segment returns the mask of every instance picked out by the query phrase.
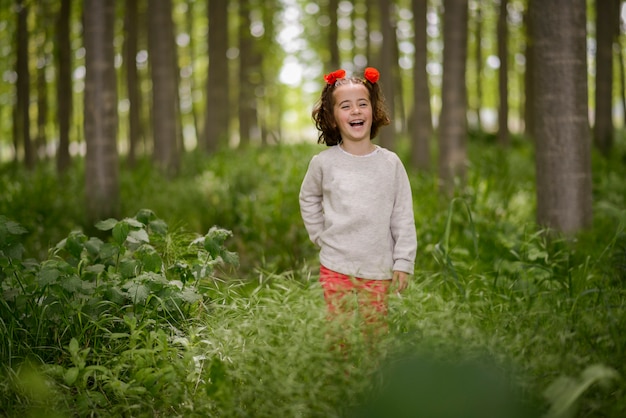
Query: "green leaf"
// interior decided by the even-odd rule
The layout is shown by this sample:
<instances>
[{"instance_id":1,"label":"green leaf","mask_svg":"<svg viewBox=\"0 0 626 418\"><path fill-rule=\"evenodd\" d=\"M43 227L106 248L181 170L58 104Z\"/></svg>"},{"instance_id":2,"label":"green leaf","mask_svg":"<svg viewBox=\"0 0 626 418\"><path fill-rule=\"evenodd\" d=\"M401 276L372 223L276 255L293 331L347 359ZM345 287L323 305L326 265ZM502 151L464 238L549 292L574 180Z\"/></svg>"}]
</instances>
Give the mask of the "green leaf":
<instances>
[{"instance_id":1,"label":"green leaf","mask_svg":"<svg viewBox=\"0 0 626 418\"><path fill-rule=\"evenodd\" d=\"M69 234L69 235L65 241L65 245L64 247L67 252L71 255L77 259L80 259L82 251L84 247L83 244L87 239L87 238L82 232L76 231Z\"/></svg>"},{"instance_id":2,"label":"green leaf","mask_svg":"<svg viewBox=\"0 0 626 418\"><path fill-rule=\"evenodd\" d=\"M94 256L98 255L103 244L103 241L98 238L92 236L89 240L84 243L84 248L88 251L90 255Z\"/></svg>"},{"instance_id":3,"label":"green leaf","mask_svg":"<svg viewBox=\"0 0 626 418\"><path fill-rule=\"evenodd\" d=\"M76 293L80 290L82 290L83 284L82 280L76 276L71 276L60 280L61 287L68 291L72 293Z\"/></svg>"},{"instance_id":4,"label":"green leaf","mask_svg":"<svg viewBox=\"0 0 626 418\"><path fill-rule=\"evenodd\" d=\"M40 286L45 286L54 283L60 275L59 270L53 267L43 266L40 272L38 281Z\"/></svg>"},{"instance_id":5,"label":"green leaf","mask_svg":"<svg viewBox=\"0 0 626 418\"><path fill-rule=\"evenodd\" d=\"M125 218L123 222L127 224L131 227L134 228L143 228L144 226L145 225L141 222L135 219L131 218Z\"/></svg>"},{"instance_id":6,"label":"green leaf","mask_svg":"<svg viewBox=\"0 0 626 418\"><path fill-rule=\"evenodd\" d=\"M65 370L63 377L65 383L69 386L73 386L77 379L80 371L78 367L72 367L70 368Z\"/></svg>"},{"instance_id":7,"label":"green leaf","mask_svg":"<svg viewBox=\"0 0 626 418\"><path fill-rule=\"evenodd\" d=\"M150 229L157 234L162 235L166 235L168 230L168 226L167 225L163 220L157 219L155 220L150 222L149 225Z\"/></svg>"},{"instance_id":8,"label":"green leaf","mask_svg":"<svg viewBox=\"0 0 626 418\"><path fill-rule=\"evenodd\" d=\"M196 302L202 299L202 296L189 287L187 287L181 292L180 296L183 301L191 304Z\"/></svg>"},{"instance_id":9,"label":"green leaf","mask_svg":"<svg viewBox=\"0 0 626 418\"><path fill-rule=\"evenodd\" d=\"M116 226L118 222L115 218L110 218L99 222L95 225L97 229L104 231L107 231L112 229Z\"/></svg>"},{"instance_id":10,"label":"green leaf","mask_svg":"<svg viewBox=\"0 0 626 418\"><path fill-rule=\"evenodd\" d=\"M98 274L102 273L105 269L105 266L102 264L96 264L88 266L85 269L85 271L92 273Z\"/></svg>"},{"instance_id":11,"label":"green leaf","mask_svg":"<svg viewBox=\"0 0 626 418\"><path fill-rule=\"evenodd\" d=\"M132 282L124 286L127 290L127 294L130 299L135 303L142 303L146 301L149 295L149 290L147 286L141 283Z\"/></svg>"},{"instance_id":12,"label":"green leaf","mask_svg":"<svg viewBox=\"0 0 626 418\"><path fill-rule=\"evenodd\" d=\"M147 224L157 218L156 217L156 216L152 210L148 209L140 209L136 215L135 216L136 219L141 222L145 225L149 225Z\"/></svg>"},{"instance_id":13,"label":"green leaf","mask_svg":"<svg viewBox=\"0 0 626 418\"><path fill-rule=\"evenodd\" d=\"M125 241L130 231L130 227L127 222L118 222L113 228L112 235L114 240L117 244L122 245Z\"/></svg>"},{"instance_id":14,"label":"green leaf","mask_svg":"<svg viewBox=\"0 0 626 418\"><path fill-rule=\"evenodd\" d=\"M594 364L587 367L581 374L580 378L578 379L567 376L562 376L558 378L545 390L544 395L550 402L551 406L548 417L553 418L569 418L575 415L577 407L576 402L582 395L595 382L603 383L607 381L618 379L619 375L615 370L601 364Z\"/></svg>"},{"instance_id":15,"label":"green leaf","mask_svg":"<svg viewBox=\"0 0 626 418\"><path fill-rule=\"evenodd\" d=\"M162 260L158 253L153 249L143 251L139 252L138 251L137 255L142 264L145 271L153 272L157 273L161 271L162 264Z\"/></svg>"},{"instance_id":16,"label":"green leaf","mask_svg":"<svg viewBox=\"0 0 626 418\"><path fill-rule=\"evenodd\" d=\"M125 301L125 295L123 291L117 287L116 286L113 286L109 287L105 290L104 295L106 299L118 305L122 305Z\"/></svg>"},{"instance_id":17,"label":"green leaf","mask_svg":"<svg viewBox=\"0 0 626 418\"><path fill-rule=\"evenodd\" d=\"M135 260L127 259L122 259L119 264L119 271L121 275L125 278L129 278L136 277L141 271L139 263Z\"/></svg>"},{"instance_id":18,"label":"green leaf","mask_svg":"<svg viewBox=\"0 0 626 418\"><path fill-rule=\"evenodd\" d=\"M75 355L77 354L79 349L79 345L77 340L76 338L72 338L67 348L71 355Z\"/></svg>"},{"instance_id":19,"label":"green leaf","mask_svg":"<svg viewBox=\"0 0 626 418\"><path fill-rule=\"evenodd\" d=\"M144 229L140 229L138 230L134 230L129 232L128 239L130 242L137 243L147 243L150 241L147 233Z\"/></svg>"},{"instance_id":20,"label":"green leaf","mask_svg":"<svg viewBox=\"0 0 626 418\"><path fill-rule=\"evenodd\" d=\"M18 223L13 221L8 220L3 224L5 225L8 232L13 235L19 235L26 234L28 231ZM7 218L2 217L5 219Z\"/></svg>"}]
</instances>

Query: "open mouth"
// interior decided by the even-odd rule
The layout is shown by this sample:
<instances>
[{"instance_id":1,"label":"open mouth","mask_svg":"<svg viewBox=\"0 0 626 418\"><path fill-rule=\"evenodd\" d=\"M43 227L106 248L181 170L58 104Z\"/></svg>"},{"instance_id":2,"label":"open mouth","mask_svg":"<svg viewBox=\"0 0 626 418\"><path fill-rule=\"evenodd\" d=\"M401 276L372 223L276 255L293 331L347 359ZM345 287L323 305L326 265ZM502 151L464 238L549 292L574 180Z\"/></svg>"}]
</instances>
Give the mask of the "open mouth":
<instances>
[{"instance_id":1,"label":"open mouth","mask_svg":"<svg viewBox=\"0 0 626 418\"><path fill-rule=\"evenodd\" d=\"M361 121L354 121L350 122L350 126L354 127L357 126L362 126L364 125L364 121L360 120Z\"/></svg>"}]
</instances>

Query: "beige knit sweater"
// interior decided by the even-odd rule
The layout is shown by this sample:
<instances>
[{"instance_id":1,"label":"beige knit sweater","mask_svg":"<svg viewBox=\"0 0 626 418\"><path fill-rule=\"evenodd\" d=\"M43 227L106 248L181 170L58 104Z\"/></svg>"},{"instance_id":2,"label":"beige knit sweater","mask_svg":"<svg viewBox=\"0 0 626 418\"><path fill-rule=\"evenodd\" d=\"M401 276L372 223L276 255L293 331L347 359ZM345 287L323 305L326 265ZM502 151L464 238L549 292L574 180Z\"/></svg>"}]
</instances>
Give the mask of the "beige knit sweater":
<instances>
[{"instance_id":1,"label":"beige knit sweater","mask_svg":"<svg viewBox=\"0 0 626 418\"><path fill-rule=\"evenodd\" d=\"M349 154L338 146L332 146L312 158L301 186L299 198L302 217L311 241L320 247L319 259L322 265L336 272L367 279L390 279L394 270L413 274L417 245L411 190L406 170L395 153L380 147L367 156L356 156Z\"/></svg>"}]
</instances>

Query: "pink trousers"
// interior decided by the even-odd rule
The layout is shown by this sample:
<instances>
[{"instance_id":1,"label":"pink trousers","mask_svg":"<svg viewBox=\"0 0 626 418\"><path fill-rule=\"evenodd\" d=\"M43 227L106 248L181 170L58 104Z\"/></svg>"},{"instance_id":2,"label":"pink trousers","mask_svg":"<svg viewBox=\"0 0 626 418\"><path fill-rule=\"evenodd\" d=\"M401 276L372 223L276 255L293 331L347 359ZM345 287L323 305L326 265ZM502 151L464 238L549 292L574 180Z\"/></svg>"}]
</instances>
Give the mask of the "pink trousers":
<instances>
[{"instance_id":1,"label":"pink trousers","mask_svg":"<svg viewBox=\"0 0 626 418\"><path fill-rule=\"evenodd\" d=\"M320 280L324 293L324 297L328 307L329 312L332 317L356 313L356 312L369 324L379 323L385 319L388 310L387 297L391 280L373 280L353 277L330 270L322 265L320 268Z\"/></svg>"}]
</instances>

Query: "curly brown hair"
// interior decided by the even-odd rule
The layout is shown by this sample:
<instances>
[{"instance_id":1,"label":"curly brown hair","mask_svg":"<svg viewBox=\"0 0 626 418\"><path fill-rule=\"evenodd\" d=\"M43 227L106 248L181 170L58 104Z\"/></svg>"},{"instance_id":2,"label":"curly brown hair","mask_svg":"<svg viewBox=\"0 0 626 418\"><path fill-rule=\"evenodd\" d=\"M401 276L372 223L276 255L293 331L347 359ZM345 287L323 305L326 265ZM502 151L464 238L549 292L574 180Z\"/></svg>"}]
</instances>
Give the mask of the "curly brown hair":
<instances>
[{"instance_id":1,"label":"curly brown hair","mask_svg":"<svg viewBox=\"0 0 626 418\"><path fill-rule=\"evenodd\" d=\"M319 132L318 143L329 146L338 145L341 141L341 136L334 117L334 92L338 86L349 84L361 84L365 86L369 93L373 117L370 135L370 138L375 138L380 128L391 123L384 99L379 83L373 83L367 80L357 77L351 77L347 78L342 78L331 84L325 84L320 97L313 109L312 114L315 125Z\"/></svg>"}]
</instances>

